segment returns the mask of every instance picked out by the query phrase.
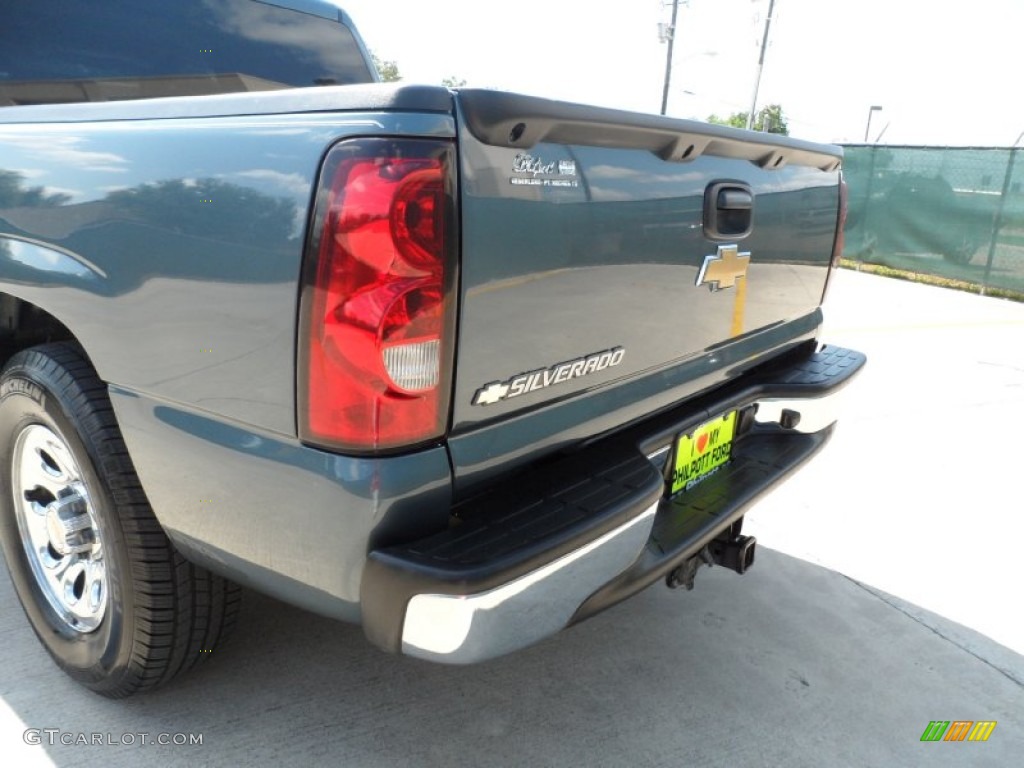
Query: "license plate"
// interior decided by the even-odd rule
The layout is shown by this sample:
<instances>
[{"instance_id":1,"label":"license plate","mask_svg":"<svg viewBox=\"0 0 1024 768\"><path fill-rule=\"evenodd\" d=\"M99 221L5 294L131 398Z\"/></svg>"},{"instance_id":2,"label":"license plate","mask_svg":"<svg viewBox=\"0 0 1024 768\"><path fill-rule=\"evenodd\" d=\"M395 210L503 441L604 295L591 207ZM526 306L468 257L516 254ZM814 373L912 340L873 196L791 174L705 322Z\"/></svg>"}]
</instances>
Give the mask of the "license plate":
<instances>
[{"instance_id":1,"label":"license plate","mask_svg":"<svg viewBox=\"0 0 1024 768\"><path fill-rule=\"evenodd\" d=\"M700 426L693 431L680 437L677 443L671 489L672 494L691 489L715 472L731 458L732 446L735 431L737 412L732 411Z\"/></svg>"}]
</instances>

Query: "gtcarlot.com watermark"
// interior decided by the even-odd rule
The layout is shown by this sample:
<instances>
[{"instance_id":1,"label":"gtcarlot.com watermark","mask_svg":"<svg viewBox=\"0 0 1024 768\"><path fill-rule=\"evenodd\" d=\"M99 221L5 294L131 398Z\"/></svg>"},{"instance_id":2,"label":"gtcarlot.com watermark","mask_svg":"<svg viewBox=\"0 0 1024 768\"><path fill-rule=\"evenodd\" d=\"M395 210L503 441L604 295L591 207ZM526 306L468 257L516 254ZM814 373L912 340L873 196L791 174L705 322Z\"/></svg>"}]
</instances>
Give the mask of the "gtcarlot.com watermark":
<instances>
[{"instance_id":1,"label":"gtcarlot.com watermark","mask_svg":"<svg viewBox=\"0 0 1024 768\"><path fill-rule=\"evenodd\" d=\"M28 745L67 746L94 746L113 745L122 746L149 745L168 746L203 745L203 733L160 733L138 732L115 733L111 732L85 732L65 731L58 728L29 728L23 732L23 741Z\"/></svg>"}]
</instances>

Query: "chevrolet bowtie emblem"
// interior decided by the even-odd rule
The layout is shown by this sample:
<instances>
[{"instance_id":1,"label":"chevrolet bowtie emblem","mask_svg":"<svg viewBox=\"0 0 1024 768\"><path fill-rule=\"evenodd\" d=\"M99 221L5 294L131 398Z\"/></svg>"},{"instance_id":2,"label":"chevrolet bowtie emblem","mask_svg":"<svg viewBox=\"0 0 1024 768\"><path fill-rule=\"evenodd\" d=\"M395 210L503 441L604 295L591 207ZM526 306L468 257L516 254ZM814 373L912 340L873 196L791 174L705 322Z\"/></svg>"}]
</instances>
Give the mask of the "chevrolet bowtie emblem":
<instances>
[{"instance_id":1,"label":"chevrolet bowtie emblem","mask_svg":"<svg viewBox=\"0 0 1024 768\"><path fill-rule=\"evenodd\" d=\"M737 280L746 277L751 256L749 252L739 253L737 245L720 245L716 255L710 255L706 256L696 280L695 286L708 285L712 291L735 287Z\"/></svg>"}]
</instances>

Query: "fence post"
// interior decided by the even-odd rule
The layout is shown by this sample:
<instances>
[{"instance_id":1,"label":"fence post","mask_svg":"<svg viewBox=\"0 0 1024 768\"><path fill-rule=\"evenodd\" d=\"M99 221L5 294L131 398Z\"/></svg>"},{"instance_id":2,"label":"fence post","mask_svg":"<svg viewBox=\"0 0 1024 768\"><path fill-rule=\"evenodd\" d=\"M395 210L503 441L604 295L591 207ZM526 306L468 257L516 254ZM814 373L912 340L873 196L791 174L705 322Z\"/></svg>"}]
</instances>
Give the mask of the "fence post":
<instances>
[{"instance_id":1,"label":"fence post","mask_svg":"<svg viewBox=\"0 0 1024 768\"><path fill-rule=\"evenodd\" d=\"M872 205L872 196L875 172L877 145L868 148L870 156L864 208L864 212L861 221L862 247L858 257L858 265L857 270L860 271L860 267L865 261L867 255L867 239L870 233L868 222Z\"/></svg>"},{"instance_id":2,"label":"fence post","mask_svg":"<svg viewBox=\"0 0 1024 768\"><path fill-rule=\"evenodd\" d=\"M1011 181L1017 150L1013 147L1010 152L997 210L994 216L986 265L982 286L981 295L985 295L990 279L998 237L1003 224L1003 215ZM1020 136L1015 144L1020 141Z\"/></svg>"}]
</instances>

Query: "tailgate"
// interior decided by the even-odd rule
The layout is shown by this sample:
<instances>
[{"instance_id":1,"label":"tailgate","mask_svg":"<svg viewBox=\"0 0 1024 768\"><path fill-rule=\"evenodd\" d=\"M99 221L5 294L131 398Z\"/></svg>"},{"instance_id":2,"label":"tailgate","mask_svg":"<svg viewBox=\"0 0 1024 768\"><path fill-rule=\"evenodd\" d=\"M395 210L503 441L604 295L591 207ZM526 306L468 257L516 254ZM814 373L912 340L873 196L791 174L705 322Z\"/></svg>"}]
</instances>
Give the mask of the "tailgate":
<instances>
[{"instance_id":1,"label":"tailgate","mask_svg":"<svg viewBox=\"0 0 1024 768\"><path fill-rule=\"evenodd\" d=\"M838 214L839 148L686 121L573 105L495 92L468 90L458 93L462 240L460 315L452 436L528 412L683 365L703 376L718 365L739 369L729 347L741 345L743 360L754 360L807 331L807 317L817 312L828 271Z\"/></svg>"}]
</instances>

